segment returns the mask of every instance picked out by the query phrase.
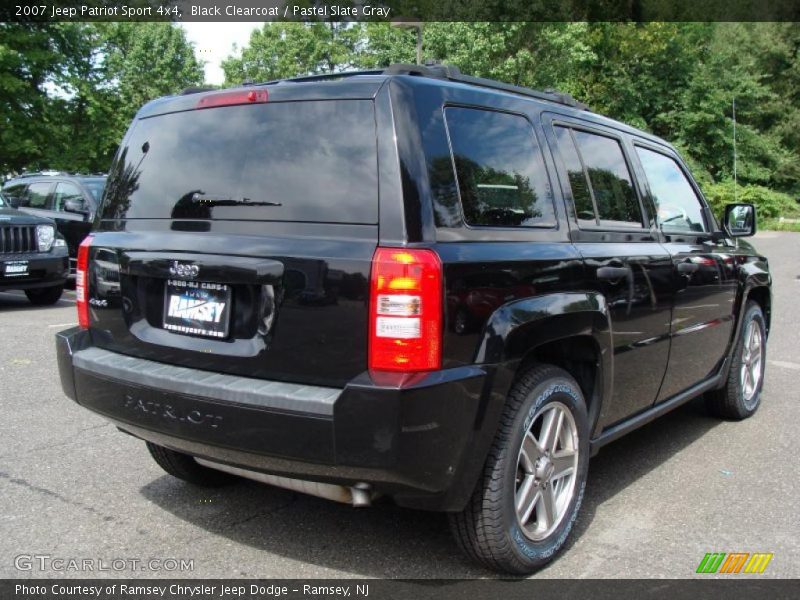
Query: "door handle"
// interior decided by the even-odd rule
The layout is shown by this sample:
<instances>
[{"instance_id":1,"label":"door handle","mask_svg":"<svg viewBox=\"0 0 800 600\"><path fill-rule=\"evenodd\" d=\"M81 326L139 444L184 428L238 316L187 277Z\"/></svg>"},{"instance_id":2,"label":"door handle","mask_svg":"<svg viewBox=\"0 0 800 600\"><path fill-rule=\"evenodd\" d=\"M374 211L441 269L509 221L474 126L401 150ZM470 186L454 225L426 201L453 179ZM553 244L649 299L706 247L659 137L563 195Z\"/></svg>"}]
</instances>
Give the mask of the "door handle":
<instances>
[{"instance_id":1,"label":"door handle","mask_svg":"<svg viewBox=\"0 0 800 600\"><path fill-rule=\"evenodd\" d=\"M683 275L690 275L694 273L699 269L699 265L695 263L689 262L684 262L678 263L677 268L678 272Z\"/></svg>"},{"instance_id":2,"label":"door handle","mask_svg":"<svg viewBox=\"0 0 800 600\"><path fill-rule=\"evenodd\" d=\"M628 266L622 267L604 266L597 269L596 275L598 279L607 280L616 280L628 277L631 273L631 268Z\"/></svg>"}]
</instances>

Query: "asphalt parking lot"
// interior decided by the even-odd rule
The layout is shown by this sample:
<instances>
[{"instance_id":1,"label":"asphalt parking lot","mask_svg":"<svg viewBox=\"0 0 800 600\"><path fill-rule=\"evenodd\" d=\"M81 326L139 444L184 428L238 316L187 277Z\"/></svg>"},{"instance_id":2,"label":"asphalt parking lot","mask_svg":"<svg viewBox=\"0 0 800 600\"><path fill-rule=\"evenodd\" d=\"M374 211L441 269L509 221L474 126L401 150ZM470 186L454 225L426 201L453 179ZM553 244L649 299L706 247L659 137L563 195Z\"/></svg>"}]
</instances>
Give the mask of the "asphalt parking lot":
<instances>
[{"instance_id":1,"label":"asphalt parking lot","mask_svg":"<svg viewBox=\"0 0 800 600\"><path fill-rule=\"evenodd\" d=\"M20 293L0 294L0 577L169 576L176 573L125 570L84 573L17 569L14 558L20 555L48 555L55 558L130 559L193 559L193 570L179 574L192 577L423 577L452 578L492 576L464 560L451 540L444 516L401 509L385 502L362 510L246 481L209 492L168 477L152 462L143 445L62 396L55 363L53 333L76 323L73 291L52 308L33 308ZM800 577L800 462L797 458L800 439L800 311L800 234L763 232L752 242L769 257L774 277L774 310L762 407L752 419L741 423L721 422L706 415L701 401L693 402L605 448L591 463L586 498L570 548L539 577L692 577L705 552L769 552L775 555L762 577Z\"/></svg>"}]
</instances>

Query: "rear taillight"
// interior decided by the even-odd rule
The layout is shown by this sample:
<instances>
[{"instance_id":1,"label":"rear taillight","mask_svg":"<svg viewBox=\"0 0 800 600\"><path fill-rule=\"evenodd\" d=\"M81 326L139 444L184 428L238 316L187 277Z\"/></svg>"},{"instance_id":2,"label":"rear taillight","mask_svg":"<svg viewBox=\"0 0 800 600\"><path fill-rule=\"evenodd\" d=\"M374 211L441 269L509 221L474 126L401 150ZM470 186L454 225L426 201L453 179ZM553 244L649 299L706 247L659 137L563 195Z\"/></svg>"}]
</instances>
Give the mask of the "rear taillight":
<instances>
[{"instance_id":1,"label":"rear taillight","mask_svg":"<svg viewBox=\"0 0 800 600\"><path fill-rule=\"evenodd\" d=\"M420 249L378 248L373 256L370 292L370 320L369 371L386 371L408 373L440 369L441 364L442 310L442 269L440 259L434 251Z\"/></svg>"},{"instance_id":2,"label":"rear taillight","mask_svg":"<svg viewBox=\"0 0 800 600\"><path fill-rule=\"evenodd\" d=\"M77 258L76 287L75 286L76 294L78 317L78 323L81 328L88 329L89 325L88 280L89 250L91 245L92 235L87 235L79 246Z\"/></svg>"}]
</instances>

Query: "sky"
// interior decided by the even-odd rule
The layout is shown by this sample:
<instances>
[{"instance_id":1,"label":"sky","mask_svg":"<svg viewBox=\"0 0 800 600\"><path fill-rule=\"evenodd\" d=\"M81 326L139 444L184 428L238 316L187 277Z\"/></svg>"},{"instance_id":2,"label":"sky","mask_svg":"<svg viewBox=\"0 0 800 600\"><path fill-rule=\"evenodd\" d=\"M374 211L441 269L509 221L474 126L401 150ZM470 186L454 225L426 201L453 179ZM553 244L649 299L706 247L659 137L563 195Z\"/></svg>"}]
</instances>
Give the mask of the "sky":
<instances>
[{"instance_id":1,"label":"sky","mask_svg":"<svg viewBox=\"0 0 800 600\"><path fill-rule=\"evenodd\" d=\"M205 81L209 84L221 84L224 80L224 74L220 66L222 61L232 53L233 45L237 44L240 48L248 43L251 31L261 27L264 23L244 22L185 22L180 24L185 29L188 40L194 43L196 56L200 60L205 62Z\"/></svg>"}]
</instances>

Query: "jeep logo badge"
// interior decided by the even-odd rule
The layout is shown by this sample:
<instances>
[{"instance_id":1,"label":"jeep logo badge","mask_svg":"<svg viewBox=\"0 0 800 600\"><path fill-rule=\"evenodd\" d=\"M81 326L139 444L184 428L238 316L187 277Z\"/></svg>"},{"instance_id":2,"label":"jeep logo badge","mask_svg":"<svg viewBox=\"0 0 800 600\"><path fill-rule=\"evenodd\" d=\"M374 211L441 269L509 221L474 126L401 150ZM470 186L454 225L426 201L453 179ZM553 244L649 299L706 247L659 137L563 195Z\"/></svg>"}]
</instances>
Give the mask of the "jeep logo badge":
<instances>
[{"instance_id":1,"label":"jeep logo badge","mask_svg":"<svg viewBox=\"0 0 800 600\"><path fill-rule=\"evenodd\" d=\"M196 278L199 273L199 267L196 265L178 263L178 261L173 261L172 265L170 266L169 271L172 276L183 278Z\"/></svg>"}]
</instances>

